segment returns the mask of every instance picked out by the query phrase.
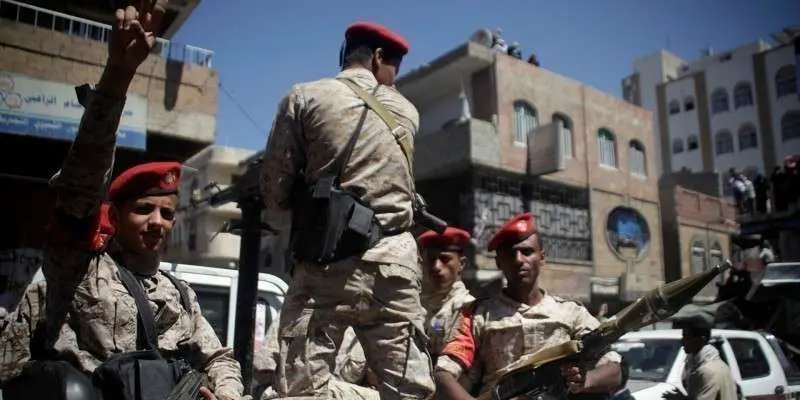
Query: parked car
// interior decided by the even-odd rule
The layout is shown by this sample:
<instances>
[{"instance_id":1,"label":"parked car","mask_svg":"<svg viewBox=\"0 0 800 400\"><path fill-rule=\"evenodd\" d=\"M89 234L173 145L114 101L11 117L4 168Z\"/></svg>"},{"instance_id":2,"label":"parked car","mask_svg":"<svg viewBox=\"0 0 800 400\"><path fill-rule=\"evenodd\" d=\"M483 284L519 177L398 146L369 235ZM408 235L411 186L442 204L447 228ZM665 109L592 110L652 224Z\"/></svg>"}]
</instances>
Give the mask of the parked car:
<instances>
[{"instance_id":1,"label":"parked car","mask_svg":"<svg viewBox=\"0 0 800 400\"><path fill-rule=\"evenodd\" d=\"M718 349L723 360L729 365L740 392L740 398L777 399L800 399L800 368L787 358L779 340L769 333L734 330L716 330L712 331L711 343ZM675 329L632 332L623 337L611 347L624 356L630 365L630 375L628 387L636 400L661 400L663 394L676 388L686 395L682 380L686 356L681 344L682 331Z\"/></svg>"}]
</instances>

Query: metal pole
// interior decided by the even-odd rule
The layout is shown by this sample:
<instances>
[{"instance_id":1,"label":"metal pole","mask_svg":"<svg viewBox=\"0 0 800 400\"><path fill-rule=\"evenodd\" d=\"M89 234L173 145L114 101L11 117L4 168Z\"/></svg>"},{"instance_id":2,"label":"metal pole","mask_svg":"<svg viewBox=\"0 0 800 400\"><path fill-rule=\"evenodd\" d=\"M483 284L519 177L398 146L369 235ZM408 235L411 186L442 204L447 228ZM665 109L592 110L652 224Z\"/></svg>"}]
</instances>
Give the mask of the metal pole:
<instances>
[{"instance_id":1,"label":"metal pole","mask_svg":"<svg viewBox=\"0 0 800 400\"><path fill-rule=\"evenodd\" d=\"M254 348L255 317L258 285L259 264L262 229L261 215L262 211L262 204L255 198L241 198L238 203L242 215L241 238L239 262L238 290L235 321L236 325L234 343L236 343L234 350L235 357L240 364L245 393L251 393L252 367Z\"/></svg>"}]
</instances>

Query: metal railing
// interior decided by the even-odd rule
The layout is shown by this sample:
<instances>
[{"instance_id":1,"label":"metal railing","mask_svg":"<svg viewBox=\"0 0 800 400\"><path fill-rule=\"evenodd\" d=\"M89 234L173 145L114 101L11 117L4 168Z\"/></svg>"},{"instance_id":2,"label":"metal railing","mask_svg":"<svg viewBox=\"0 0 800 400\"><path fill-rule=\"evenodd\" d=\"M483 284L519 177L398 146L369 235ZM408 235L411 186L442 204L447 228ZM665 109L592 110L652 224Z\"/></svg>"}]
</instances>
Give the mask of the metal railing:
<instances>
[{"instance_id":1,"label":"metal railing","mask_svg":"<svg viewBox=\"0 0 800 400\"><path fill-rule=\"evenodd\" d=\"M53 11L12 0L0 0L0 20L10 20L74 36L106 43L110 37L111 26L97 22ZM214 52L209 50L194 46L178 44L159 37L152 53L164 59L197 65L210 68Z\"/></svg>"}]
</instances>

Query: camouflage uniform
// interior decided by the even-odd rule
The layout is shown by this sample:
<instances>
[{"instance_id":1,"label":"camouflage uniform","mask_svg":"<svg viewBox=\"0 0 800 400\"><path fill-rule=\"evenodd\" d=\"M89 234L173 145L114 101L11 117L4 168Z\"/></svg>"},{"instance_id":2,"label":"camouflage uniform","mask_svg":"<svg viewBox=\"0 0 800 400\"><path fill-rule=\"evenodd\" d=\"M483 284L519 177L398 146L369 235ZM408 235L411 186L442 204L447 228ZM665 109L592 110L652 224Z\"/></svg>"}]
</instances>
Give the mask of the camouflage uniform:
<instances>
[{"instance_id":1,"label":"camouflage uniform","mask_svg":"<svg viewBox=\"0 0 800 400\"><path fill-rule=\"evenodd\" d=\"M75 140L60 170L50 182L57 195L55 215L70 240L57 240L50 235L44 249L43 271L47 284L32 285L7 325L3 327L0 343L2 362L0 379L5 380L18 375L23 364L30 359L30 338L37 321L46 316L47 327L61 327L48 333L47 340L63 360L70 360L82 371L91 372L112 354L137 350L137 309L133 298L122 283L117 265L107 252L93 252L75 245L92 234L112 171L117 129L125 99L113 98L92 90ZM153 311L158 338L158 349L165 355L185 358L205 371L217 397L240 398L243 390L239 365L232 355L232 349L223 347L209 324L202 315L195 293L185 284L193 307L188 314L182 307L179 292L165 275L157 273L151 276L140 276L140 281Z\"/></svg>"},{"instance_id":2,"label":"camouflage uniform","mask_svg":"<svg viewBox=\"0 0 800 400\"><path fill-rule=\"evenodd\" d=\"M467 289L462 281L456 281L446 293L442 294L437 293L424 296L422 302L427 312L425 327L429 342L428 348L433 358L437 357L443 348L450 333L456 321L459 312L463 305L474 301L474 298Z\"/></svg>"},{"instance_id":3,"label":"camouflage uniform","mask_svg":"<svg viewBox=\"0 0 800 400\"><path fill-rule=\"evenodd\" d=\"M329 265L298 263L282 310L280 325L281 350L276 390L284 396L324 395L330 379L334 358L347 326L353 326L366 354L367 362L381 383L378 389L382 398L425 398L434 391L430 359L426 351L423 325L425 314L420 302L421 270L417 262L417 245L411 233L406 232L384 238L360 257L354 257ZM313 82L295 85L281 102L267 146L262 174L262 187L267 210L290 209L290 190L301 166L305 167L306 180L311 183L342 149L355 128L364 109L364 102L349 88L335 79L323 79ZM381 225L388 230L408 230L413 224L412 192L413 182L406 159L386 124L374 112L369 112L364 122L359 140L342 175L342 186L357 193L374 210ZM419 115L414 106L392 87L380 86L374 96L396 117L402 134L412 139L418 128ZM372 94L378 83L374 76L365 68L343 70L338 77L351 79L364 90Z\"/></svg>"},{"instance_id":4,"label":"camouflage uniform","mask_svg":"<svg viewBox=\"0 0 800 400\"><path fill-rule=\"evenodd\" d=\"M497 372L526 355L534 353L544 348L563 343L570 340L579 338L599 326L599 322L579 303L546 294L539 303L533 306L522 304L501 293L490 298L478 301L462 309L458 318L457 324L437 361L436 371L445 371L459 378L466 368L480 368L483 373L480 392L484 393L493 387L499 377ZM598 360L597 365L601 365L611 362L620 362L621 358L616 352L607 352Z\"/></svg>"}]
</instances>

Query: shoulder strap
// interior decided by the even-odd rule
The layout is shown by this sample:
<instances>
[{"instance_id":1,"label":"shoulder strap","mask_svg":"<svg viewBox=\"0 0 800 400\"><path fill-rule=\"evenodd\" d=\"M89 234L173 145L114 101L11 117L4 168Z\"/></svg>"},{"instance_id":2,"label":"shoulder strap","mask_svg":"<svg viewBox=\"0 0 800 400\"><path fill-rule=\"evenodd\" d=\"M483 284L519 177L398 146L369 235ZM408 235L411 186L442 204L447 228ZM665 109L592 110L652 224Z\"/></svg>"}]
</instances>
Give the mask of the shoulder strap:
<instances>
[{"instance_id":1,"label":"shoulder strap","mask_svg":"<svg viewBox=\"0 0 800 400\"><path fill-rule=\"evenodd\" d=\"M384 121L389 128L396 141L400 147L407 161L409 172L413 182L413 157L411 153L409 142L412 139L406 134L401 134L399 125L393 116L376 98L363 90L350 79L339 79L356 93L367 105L371 109Z\"/></svg>"},{"instance_id":2,"label":"shoulder strap","mask_svg":"<svg viewBox=\"0 0 800 400\"><path fill-rule=\"evenodd\" d=\"M173 275L167 271L161 270L162 273L169 279L179 292L182 306L188 312L186 313L191 313L192 307L186 286L180 282L180 280Z\"/></svg>"},{"instance_id":3,"label":"shoulder strap","mask_svg":"<svg viewBox=\"0 0 800 400\"><path fill-rule=\"evenodd\" d=\"M138 317L139 327L137 337L137 348L142 349L157 350L157 337L155 329L155 321L154 316L147 299L141 286L137 280L129 270L123 266L117 264L122 283L133 297L138 310Z\"/></svg>"},{"instance_id":4,"label":"shoulder strap","mask_svg":"<svg viewBox=\"0 0 800 400\"><path fill-rule=\"evenodd\" d=\"M365 107L361 115L360 119L343 150L337 157L331 167L330 174L334 175L338 181L344 168L349 160L355 147L355 145L360 135L364 122L365 122L367 113L370 108L369 107Z\"/></svg>"}]
</instances>

